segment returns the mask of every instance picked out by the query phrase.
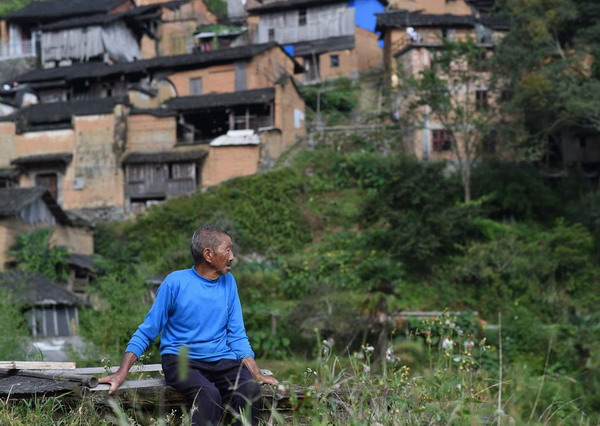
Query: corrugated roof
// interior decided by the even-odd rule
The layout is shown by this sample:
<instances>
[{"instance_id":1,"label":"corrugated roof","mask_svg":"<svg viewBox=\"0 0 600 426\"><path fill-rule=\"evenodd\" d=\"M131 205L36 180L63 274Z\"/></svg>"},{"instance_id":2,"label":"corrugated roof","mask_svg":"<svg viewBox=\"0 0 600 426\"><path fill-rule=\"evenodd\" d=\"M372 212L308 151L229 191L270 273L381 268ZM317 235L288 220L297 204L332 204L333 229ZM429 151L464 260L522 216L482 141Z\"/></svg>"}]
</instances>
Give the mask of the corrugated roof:
<instances>
[{"instance_id":1,"label":"corrugated roof","mask_svg":"<svg viewBox=\"0 0 600 426\"><path fill-rule=\"evenodd\" d=\"M14 272L0 273L0 288L10 291L16 300L26 306L47 305L73 305L78 306L87 305L87 303L76 295L64 287L53 282L41 274L21 271L12 271Z\"/></svg>"},{"instance_id":2,"label":"corrugated roof","mask_svg":"<svg viewBox=\"0 0 600 426\"><path fill-rule=\"evenodd\" d=\"M180 97L169 99L164 103L167 108L179 111L184 111L203 110L215 108L221 108L233 106L263 104L274 101L275 92L275 88L266 88L264 89L258 89L219 94L210 94L195 96Z\"/></svg>"},{"instance_id":3,"label":"corrugated roof","mask_svg":"<svg viewBox=\"0 0 600 426\"><path fill-rule=\"evenodd\" d=\"M44 1L35 1L20 9L7 15L6 21L38 21L45 20L47 21L69 17L87 15L101 13L107 13L116 7L124 3L131 3L131 0L48 0Z\"/></svg>"},{"instance_id":4,"label":"corrugated roof","mask_svg":"<svg viewBox=\"0 0 600 426\"><path fill-rule=\"evenodd\" d=\"M72 161L73 155L72 153L53 153L49 154L43 154L19 157L12 160L10 164L17 165L23 165L45 163L55 163L59 162L64 164L64 165L68 164Z\"/></svg>"},{"instance_id":5,"label":"corrugated roof","mask_svg":"<svg viewBox=\"0 0 600 426\"><path fill-rule=\"evenodd\" d=\"M196 68L219 63L228 63L238 60L249 59L267 50L279 45L274 42L250 45L216 50L209 52L200 52L191 54L161 57L157 58L126 63L121 63L110 65L103 63L84 63L71 66L32 71L16 78L19 83L32 83L53 80L71 80L106 77L112 75L139 73L145 74L152 70Z\"/></svg>"},{"instance_id":6,"label":"corrugated roof","mask_svg":"<svg viewBox=\"0 0 600 426\"><path fill-rule=\"evenodd\" d=\"M342 36L340 37L335 37L310 41L302 42L294 44L294 52L295 56L302 56L309 55L313 53L318 54L330 51L353 49L355 46L355 36Z\"/></svg>"},{"instance_id":7,"label":"corrugated roof","mask_svg":"<svg viewBox=\"0 0 600 426\"><path fill-rule=\"evenodd\" d=\"M133 152L126 155L121 163L126 164L147 164L158 163L162 164L189 161L197 161L202 159L207 155L207 151L206 147L201 149L191 150L169 150L153 152Z\"/></svg>"},{"instance_id":8,"label":"corrugated roof","mask_svg":"<svg viewBox=\"0 0 600 426\"><path fill-rule=\"evenodd\" d=\"M41 198L46 204L56 218L58 222L65 224L71 224L70 220L45 187L39 186L38 187L22 188L0 188L0 217L9 217L17 215L24 207Z\"/></svg>"}]
</instances>

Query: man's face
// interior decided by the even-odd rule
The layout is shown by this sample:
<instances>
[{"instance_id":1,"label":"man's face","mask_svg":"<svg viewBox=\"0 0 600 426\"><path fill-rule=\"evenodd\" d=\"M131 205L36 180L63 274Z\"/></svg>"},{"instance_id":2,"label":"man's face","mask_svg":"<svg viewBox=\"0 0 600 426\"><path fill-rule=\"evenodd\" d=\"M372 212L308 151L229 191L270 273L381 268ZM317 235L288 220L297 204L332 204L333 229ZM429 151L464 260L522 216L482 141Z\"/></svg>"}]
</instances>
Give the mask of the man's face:
<instances>
[{"instance_id":1,"label":"man's face","mask_svg":"<svg viewBox=\"0 0 600 426\"><path fill-rule=\"evenodd\" d=\"M233 244L231 239L228 235L223 235L220 243L215 250L212 251L212 256L211 263L213 267L219 275L223 275L228 273L231 269L231 264L234 259L233 248Z\"/></svg>"}]
</instances>

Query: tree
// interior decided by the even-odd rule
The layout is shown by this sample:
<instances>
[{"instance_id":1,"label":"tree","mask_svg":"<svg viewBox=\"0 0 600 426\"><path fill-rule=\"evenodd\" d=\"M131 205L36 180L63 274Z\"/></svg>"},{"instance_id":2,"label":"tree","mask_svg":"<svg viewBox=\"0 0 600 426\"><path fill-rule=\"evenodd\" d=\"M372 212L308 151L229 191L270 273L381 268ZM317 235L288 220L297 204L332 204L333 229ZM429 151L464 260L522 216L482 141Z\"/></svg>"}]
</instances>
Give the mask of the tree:
<instances>
[{"instance_id":1,"label":"tree","mask_svg":"<svg viewBox=\"0 0 600 426\"><path fill-rule=\"evenodd\" d=\"M403 78L411 116L420 122L426 118L441 125L450 139L450 148L456 161L464 191L464 201L471 201L471 180L473 167L489 147L486 143L490 135L496 114L494 103L488 101L489 72L485 69L487 50L475 44L473 40L454 42L445 40L433 59L431 67L423 70L418 75Z\"/></svg>"}]
</instances>

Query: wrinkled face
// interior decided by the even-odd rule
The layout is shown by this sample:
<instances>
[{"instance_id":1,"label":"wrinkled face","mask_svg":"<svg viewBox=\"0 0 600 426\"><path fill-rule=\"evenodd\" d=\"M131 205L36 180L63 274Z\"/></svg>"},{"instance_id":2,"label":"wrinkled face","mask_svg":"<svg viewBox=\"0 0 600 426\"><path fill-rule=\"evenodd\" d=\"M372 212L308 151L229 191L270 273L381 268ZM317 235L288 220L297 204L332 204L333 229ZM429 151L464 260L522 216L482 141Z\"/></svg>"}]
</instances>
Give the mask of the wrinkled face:
<instances>
[{"instance_id":1,"label":"wrinkled face","mask_svg":"<svg viewBox=\"0 0 600 426\"><path fill-rule=\"evenodd\" d=\"M210 263L215 270L219 275L224 275L228 273L231 269L231 264L234 259L233 248L233 243L230 237L226 235L223 235L220 243L215 250L211 250Z\"/></svg>"}]
</instances>

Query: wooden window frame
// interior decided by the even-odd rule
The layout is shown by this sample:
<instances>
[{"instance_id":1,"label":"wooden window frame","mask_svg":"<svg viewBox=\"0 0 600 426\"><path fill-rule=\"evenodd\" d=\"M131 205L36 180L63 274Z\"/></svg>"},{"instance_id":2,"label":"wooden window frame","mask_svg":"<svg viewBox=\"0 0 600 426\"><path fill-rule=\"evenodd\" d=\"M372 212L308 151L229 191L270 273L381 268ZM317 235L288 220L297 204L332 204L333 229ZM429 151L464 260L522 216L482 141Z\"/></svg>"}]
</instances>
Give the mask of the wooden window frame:
<instances>
[{"instance_id":1,"label":"wooden window frame","mask_svg":"<svg viewBox=\"0 0 600 426\"><path fill-rule=\"evenodd\" d=\"M431 129L432 147L434 152L441 152L450 151L452 147L452 132L447 129Z\"/></svg>"}]
</instances>

